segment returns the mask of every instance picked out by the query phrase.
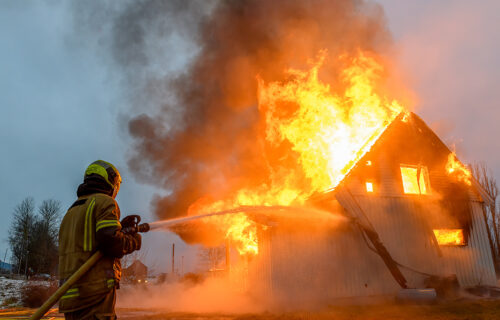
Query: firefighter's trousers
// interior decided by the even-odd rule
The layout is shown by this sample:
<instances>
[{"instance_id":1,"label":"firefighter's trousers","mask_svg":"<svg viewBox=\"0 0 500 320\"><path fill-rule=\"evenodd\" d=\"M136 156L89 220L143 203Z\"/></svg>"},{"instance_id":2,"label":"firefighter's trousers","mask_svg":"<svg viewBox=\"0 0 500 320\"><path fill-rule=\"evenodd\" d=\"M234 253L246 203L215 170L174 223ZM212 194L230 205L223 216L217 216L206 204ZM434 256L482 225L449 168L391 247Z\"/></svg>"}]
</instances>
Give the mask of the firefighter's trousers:
<instances>
[{"instance_id":1,"label":"firefighter's trousers","mask_svg":"<svg viewBox=\"0 0 500 320\"><path fill-rule=\"evenodd\" d=\"M113 320L117 319L115 312L116 292L116 287L113 290L106 294L102 295L103 298L97 297L98 302L82 309L72 312L64 313L66 320L95 320L93 319L102 320Z\"/></svg>"}]
</instances>

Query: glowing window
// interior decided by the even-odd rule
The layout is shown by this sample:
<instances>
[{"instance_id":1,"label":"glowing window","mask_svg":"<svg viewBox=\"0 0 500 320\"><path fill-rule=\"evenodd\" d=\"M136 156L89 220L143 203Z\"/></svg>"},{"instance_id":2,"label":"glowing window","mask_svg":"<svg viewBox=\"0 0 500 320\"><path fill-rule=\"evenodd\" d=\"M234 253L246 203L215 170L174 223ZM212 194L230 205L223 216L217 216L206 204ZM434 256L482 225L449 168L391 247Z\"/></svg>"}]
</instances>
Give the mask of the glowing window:
<instances>
[{"instance_id":1,"label":"glowing window","mask_svg":"<svg viewBox=\"0 0 500 320\"><path fill-rule=\"evenodd\" d=\"M405 166L404 165L400 166L404 192L406 194L430 194L429 181L427 167L423 166Z\"/></svg>"},{"instance_id":2,"label":"glowing window","mask_svg":"<svg viewBox=\"0 0 500 320\"><path fill-rule=\"evenodd\" d=\"M370 193L372 193L374 191L373 187L373 183L371 182L366 182L366 191Z\"/></svg>"},{"instance_id":3,"label":"glowing window","mask_svg":"<svg viewBox=\"0 0 500 320\"><path fill-rule=\"evenodd\" d=\"M461 245L465 245L465 241L463 231L463 229L434 229L433 231L439 245L453 245L457 246Z\"/></svg>"}]
</instances>

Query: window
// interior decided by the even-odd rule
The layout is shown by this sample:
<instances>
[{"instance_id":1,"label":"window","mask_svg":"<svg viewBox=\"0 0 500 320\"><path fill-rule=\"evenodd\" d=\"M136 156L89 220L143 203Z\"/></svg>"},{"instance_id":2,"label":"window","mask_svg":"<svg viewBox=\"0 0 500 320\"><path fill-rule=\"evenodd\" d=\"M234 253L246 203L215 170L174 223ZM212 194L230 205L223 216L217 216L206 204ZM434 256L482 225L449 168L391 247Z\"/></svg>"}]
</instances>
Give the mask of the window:
<instances>
[{"instance_id":1,"label":"window","mask_svg":"<svg viewBox=\"0 0 500 320\"><path fill-rule=\"evenodd\" d=\"M371 182L366 182L366 191L369 193L373 193L374 189L373 188L373 183Z\"/></svg>"},{"instance_id":2,"label":"window","mask_svg":"<svg viewBox=\"0 0 500 320\"><path fill-rule=\"evenodd\" d=\"M430 188L427 167L423 166L416 166L402 165L400 166L404 192L406 194L430 194Z\"/></svg>"},{"instance_id":3,"label":"window","mask_svg":"<svg viewBox=\"0 0 500 320\"><path fill-rule=\"evenodd\" d=\"M463 229L434 229L433 231L437 241L439 245L456 246L461 246L465 245L465 240L464 236Z\"/></svg>"}]
</instances>

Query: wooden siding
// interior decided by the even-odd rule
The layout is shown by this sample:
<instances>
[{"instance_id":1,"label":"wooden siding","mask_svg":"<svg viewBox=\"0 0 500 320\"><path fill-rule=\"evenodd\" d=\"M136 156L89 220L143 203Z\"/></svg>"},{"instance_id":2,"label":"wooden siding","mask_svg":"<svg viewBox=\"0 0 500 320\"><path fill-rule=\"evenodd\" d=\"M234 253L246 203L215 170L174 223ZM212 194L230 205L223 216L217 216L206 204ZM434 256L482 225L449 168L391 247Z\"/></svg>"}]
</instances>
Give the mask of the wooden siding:
<instances>
[{"instance_id":1,"label":"wooden siding","mask_svg":"<svg viewBox=\"0 0 500 320\"><path fill-rule=\"evenodd\" d=\"M357 228L347 222L346 225L320 232L291 230L278 225L261 232L260 243L260 253L253 266L263 283L266 294L278 303L294 301L301 303L314 302L318 304L327 303L335 298L383 295L395 295L400 289L379 256L369 249ZM461 286L496 285L496 277L482 213L481 202L471 201L473 220L468 245L460 247L451 247L437 246L433 238L432 227L424 216L436 208L411 197L376 197L359 195L355 198L378 233L382 241L394 259L401 264L423 273L442 276L456 275ZM423 288L426 275L401 267L410 287Z\"/></svg>"}]
</instances>

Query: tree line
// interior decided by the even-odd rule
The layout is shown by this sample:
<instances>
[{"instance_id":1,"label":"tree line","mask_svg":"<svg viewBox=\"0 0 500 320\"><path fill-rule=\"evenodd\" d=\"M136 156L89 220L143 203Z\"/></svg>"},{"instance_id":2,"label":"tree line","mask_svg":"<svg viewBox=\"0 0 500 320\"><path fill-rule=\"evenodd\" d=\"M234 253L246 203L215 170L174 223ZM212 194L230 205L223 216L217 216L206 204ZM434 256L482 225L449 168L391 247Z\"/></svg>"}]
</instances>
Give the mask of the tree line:
<instances>
[{"instance_id":1,"label":"tree line","mask_svg":"<svg viewBox=\"0 0 500 320\"><path fill-rule=\"evenodd\" d=\"M45 200L40 204L36 210L34 198L28 196L16 206L13 212L13 218L9 230L8 240L11 252L11 261L14 267L13 271L24 275L43 273L53 275L57 273L58 255L58 234L61 217L61 206L60 202L52 199Z\"/></svg>"}]
</instances>

